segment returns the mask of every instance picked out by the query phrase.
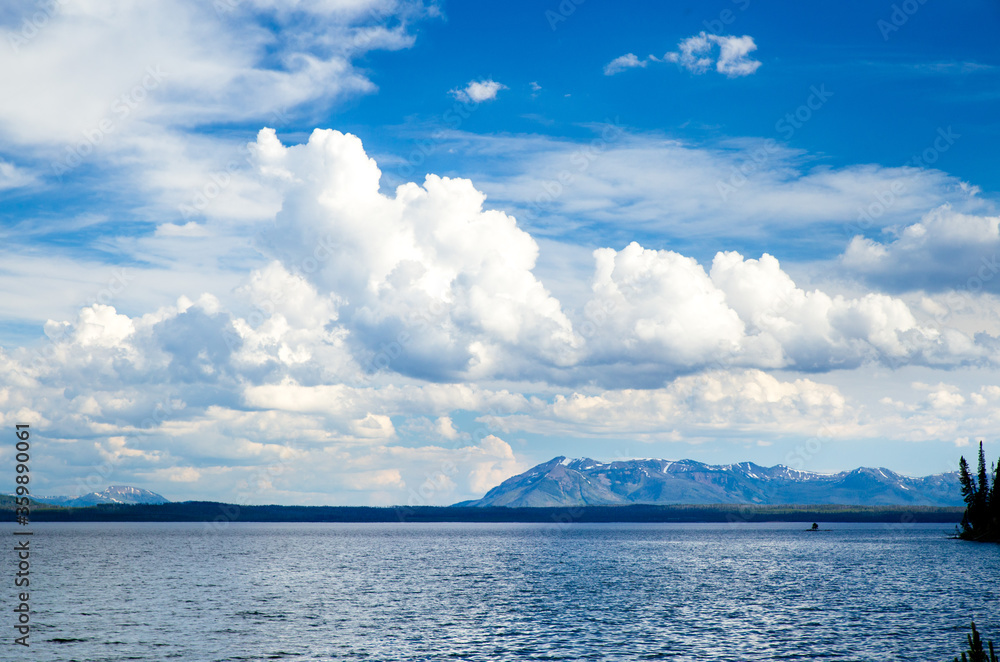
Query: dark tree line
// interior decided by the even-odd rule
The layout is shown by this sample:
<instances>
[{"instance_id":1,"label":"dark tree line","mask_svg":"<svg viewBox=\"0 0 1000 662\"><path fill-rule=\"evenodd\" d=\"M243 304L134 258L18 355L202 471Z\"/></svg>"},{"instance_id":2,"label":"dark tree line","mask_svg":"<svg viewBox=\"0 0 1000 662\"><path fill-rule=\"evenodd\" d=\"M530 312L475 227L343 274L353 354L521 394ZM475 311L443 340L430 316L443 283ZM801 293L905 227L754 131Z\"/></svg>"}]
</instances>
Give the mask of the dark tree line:
<instances>
[{"instance_id":1,"label":"dark tree line","mask_svg":"<svg viewBox=\"0 0 1000 662\"><path fill-rule=\"evenodd\" d=\"M961 525L960 537L969 540L992 542L1000 542L1000 494L995 466L988 472L982 442L980 442L977 473L973 476L969 470L969 466L963 455L959 465L959 477L966 508ZM992 487L989 473L993 474Z\"/></svg>"}]
</instances>

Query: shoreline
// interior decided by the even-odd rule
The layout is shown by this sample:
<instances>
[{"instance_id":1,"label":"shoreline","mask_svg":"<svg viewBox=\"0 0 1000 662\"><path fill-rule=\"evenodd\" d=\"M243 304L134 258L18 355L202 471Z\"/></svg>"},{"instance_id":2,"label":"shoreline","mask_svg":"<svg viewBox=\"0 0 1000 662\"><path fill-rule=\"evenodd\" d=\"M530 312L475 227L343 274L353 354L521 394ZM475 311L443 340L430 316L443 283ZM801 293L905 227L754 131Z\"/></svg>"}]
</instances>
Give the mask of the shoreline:
<instances>
[{"instance_id":1,"label":"shoreline","mask_svg":"<svg viewBox=\"0 0 1000 662\"><path fill-rule=\"evenodd\" d=\"M752 505L740 504L583 506L522 508L434 506L308 506L244 505L196 501L161 504L107 505L73 508L40 508L33 511L33 521L42 522L78 521L107 522L135 521L146 522L442 522L553 523L557 524L610 522L701 523L781 522L922 523L960 524L964 511L961 507L809 505Z\"/></svg>"}]
</instances>

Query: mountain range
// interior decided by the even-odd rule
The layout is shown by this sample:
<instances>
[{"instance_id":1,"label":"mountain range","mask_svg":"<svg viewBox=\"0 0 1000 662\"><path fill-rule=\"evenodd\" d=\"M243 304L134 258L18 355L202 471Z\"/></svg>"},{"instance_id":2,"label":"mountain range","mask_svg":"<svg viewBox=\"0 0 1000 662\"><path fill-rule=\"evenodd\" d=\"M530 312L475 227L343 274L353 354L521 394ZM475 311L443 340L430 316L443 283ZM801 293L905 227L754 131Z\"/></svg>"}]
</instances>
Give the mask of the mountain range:
<instances>
[{"instance_id":1,"label":"mountain range","mask_svg":"<svg viewBox=\"0 0 1000 662\"><path fill-rule=\"evenodd\" d=\"M492 489L482 499L460 502L454 506L546 507L592 505L662 504L727 504L816 505L820 504L918 506L964 506L957 471L918 478L905 476L884 468L862 468L831 474L800 471L781 465L765 467L749 462L724 465L710 465L691 460L640 459L603 463L589 458L573 459L560 456L506 480Z\"/></svg>"},{"instance_id":2,"label":"mountain range","mask_svg":"<svg viewBox=\"0 0 1000 662\"><path fill-rule=\"evenodd\" d=\"M79 496L53 496L47 497L31 496L31 500L35 502L66 507L83 507L104 504L157 504L170 503L167 499L160 495L145 489L128 486L111 486L101 492L93 492Z\"/></svg>"}]
</instances>

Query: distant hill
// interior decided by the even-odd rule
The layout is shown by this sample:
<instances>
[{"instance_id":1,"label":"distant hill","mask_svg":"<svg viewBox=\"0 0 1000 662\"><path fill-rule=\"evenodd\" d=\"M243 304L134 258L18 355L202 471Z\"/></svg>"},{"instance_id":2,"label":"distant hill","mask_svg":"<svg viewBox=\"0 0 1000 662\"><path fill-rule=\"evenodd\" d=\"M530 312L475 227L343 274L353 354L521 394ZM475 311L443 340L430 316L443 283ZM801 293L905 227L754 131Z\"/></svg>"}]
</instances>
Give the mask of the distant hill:
<instances>
[{"instance_id":1,"label":"distant hill","mask_svg":"<svg viewBox=\"0 0 1000 662\"><path fill-rule=\"evenodd\" d=\"M83 507L104 504L157 504L170 503L167 499L160 495L145 489L128 486L111 486L101 492L94 492L75 497L67 496L55 496L47 497L31 496L32 502L69 507Z\"/></svg>"},{"instance_id":2,"label":"distant hill","mask_svg":"<svg viewBox=\"0 0 1000 662\"><path fill-rule=\"evenodd\" d=\"M822 474L794 470L781 465L768 468L748 462L726 465L710 465L690 460L673 461L657 459L645 459L602 463L588 458L570 459L560 456L509 479L492 489L481 499L462 502L454 506L557 507L584 505L669 504L717 504L806 505L829 504L877 506L929 506L950 507L964 505L957 471L914 479L883 468L862 468L834 474Z\"/></svg>"}]
</instances>

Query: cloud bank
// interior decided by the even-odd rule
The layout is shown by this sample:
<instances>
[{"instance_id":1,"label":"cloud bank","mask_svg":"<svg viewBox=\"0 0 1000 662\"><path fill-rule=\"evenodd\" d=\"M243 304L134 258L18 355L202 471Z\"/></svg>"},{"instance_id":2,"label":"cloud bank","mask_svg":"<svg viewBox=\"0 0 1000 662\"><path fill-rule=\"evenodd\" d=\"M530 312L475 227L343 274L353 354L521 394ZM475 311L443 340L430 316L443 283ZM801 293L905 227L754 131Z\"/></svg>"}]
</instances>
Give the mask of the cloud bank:
<instances>
[{"instance_id":1,"label":"cloud bank","mask_svg":"<svg viewBox=\"0 0 1000 662\"><path fill-rule=\"evenodd\" d=\"M259 181L280 202L273 231L261 246L272 261L252 271L227 304L211 293L132 316L100 302L83 307L74 319L47 323L42 345L0 353L2 423L29 422L45 429L68 475L141 482L173 495L210 482L202 496L303 502L448 503L472 496L525 466L511 442L521 434L626 435L645 441L697 440L707 435L802 435L822 428L830 437L922 439L934 434L960 442L988 417L1000 389L964 390L951 384L914 388L910 399L851 400L822 376L849 368L913 369L995 365L997 339L928 320L903 299L874 291L856 297L799 286L774 256L718 252L708 266L676 251L646 248L637 243L594 250L591 276L576 297L561 302L535 273L540 246L513 216L488 208L484 195L468 180L434 175L382 192L378 167L355 135L317 129L304 144L287 146L265 128L250 149ZM968 230L957 244L964 247L996 232L996 224L939 211L923 222L937 232ZM460 412L476 412L477 430L454 424Z\"/></svg>"}]
</instances>

